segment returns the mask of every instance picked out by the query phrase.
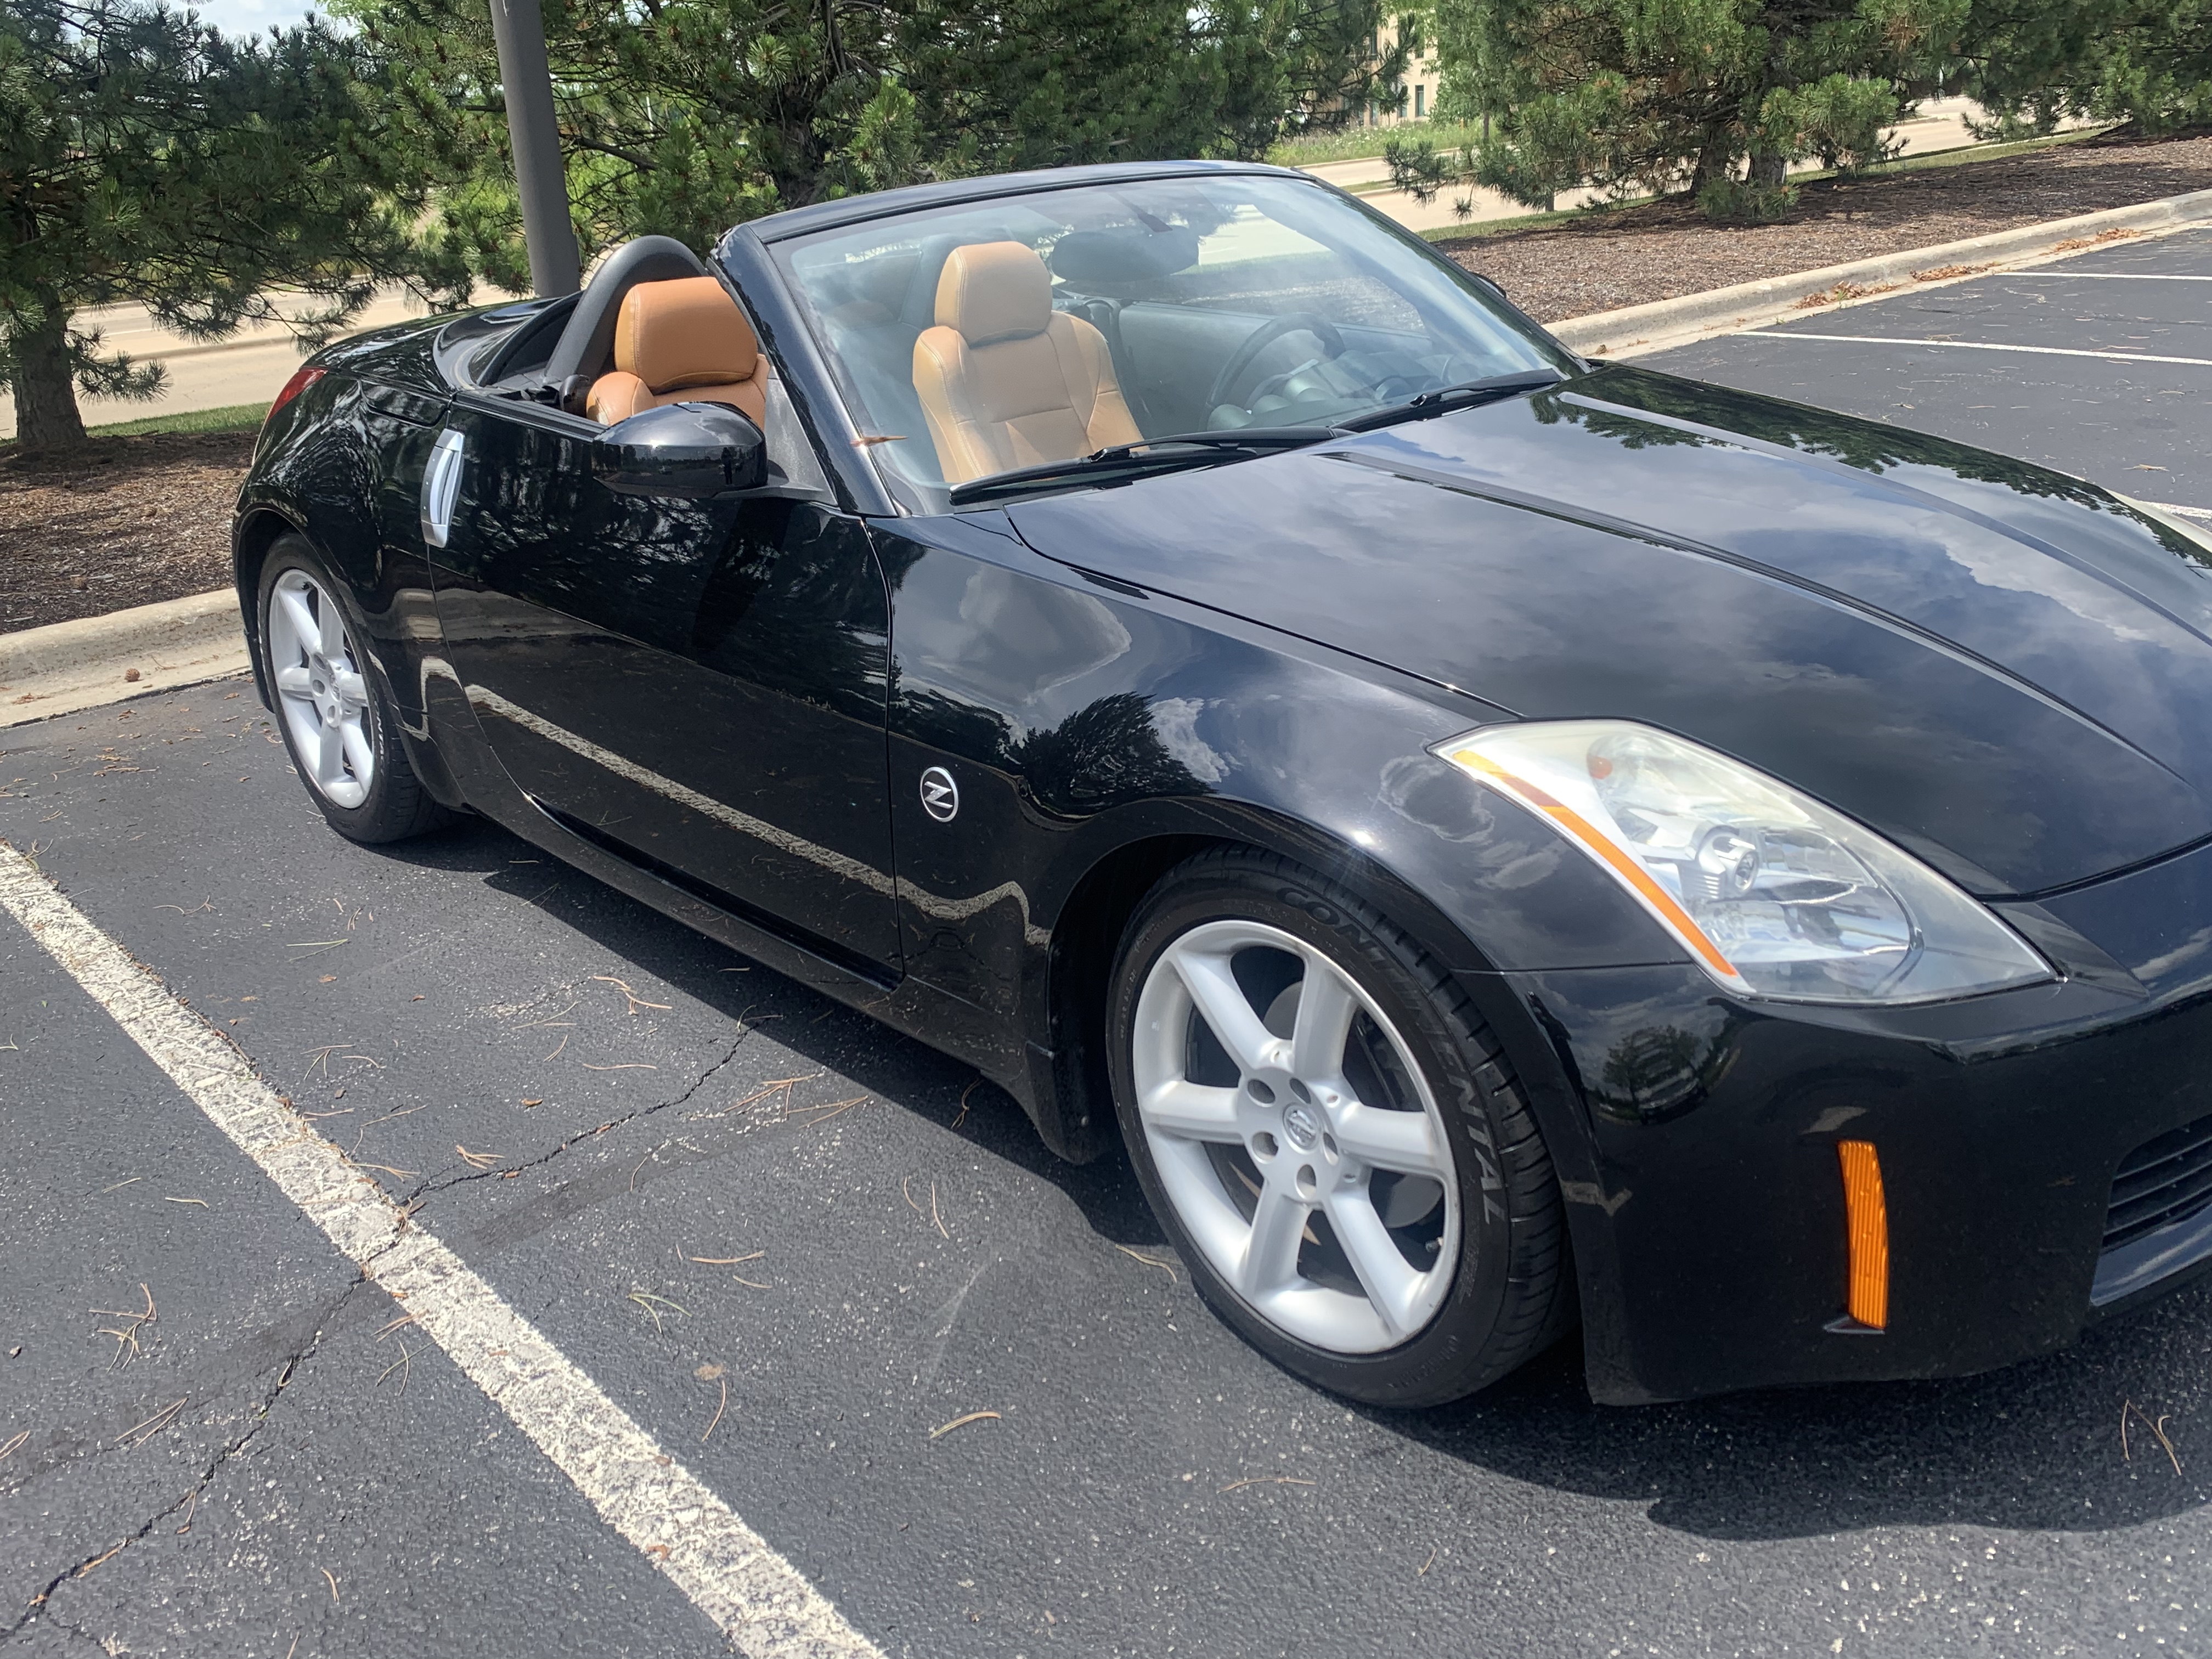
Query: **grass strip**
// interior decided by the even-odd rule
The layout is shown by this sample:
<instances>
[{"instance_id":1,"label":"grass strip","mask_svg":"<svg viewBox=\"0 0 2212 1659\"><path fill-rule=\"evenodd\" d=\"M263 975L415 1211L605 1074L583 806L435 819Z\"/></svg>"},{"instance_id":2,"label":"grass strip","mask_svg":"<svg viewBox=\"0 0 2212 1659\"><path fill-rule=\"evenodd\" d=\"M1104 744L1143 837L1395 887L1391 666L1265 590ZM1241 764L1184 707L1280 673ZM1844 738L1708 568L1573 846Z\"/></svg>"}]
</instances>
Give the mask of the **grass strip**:
<instances>
[{"instance_id":1,"label":"grass strip","mask_svg":"<svg viewBox=\"0 0 2212 1659\"><path fill-rule=\"evenodd\" d=\"M173 434L247 432L256 430L264 423L270 406L264 402L227 406L143 417L137 420L87 427L88 439ZM0 439L0 454L13 453L20 448L18 439Z\"/></svg>"},{"instance_id":2,"label":"grass strip","mask_svg":"<svg viewBox=\"0 0 2212 1659\"><path fill-rule=\"evenodd\" d=\"M153 434L246 431L258 428L266 418L269 404L266 401L167 414L88 428L88 436L125 436Z\"/></svg>"},{"instance_id":3,"label":"grass strip","mask_svg":"<svg viewBox=\"0 0 2212 1659\"><path fill-rule=\"evenodd\" d=\"M1388 142L1429 139L1440 151L1462 148L1480 138L1480 127L1474 124L1439 125L1426 121L1402 121L1392 126L1358 127L1279 142L1268 150L1267 161L1284 167L1308 167L1346 161L1380 158Z\"/></svg>"}]
</instances>

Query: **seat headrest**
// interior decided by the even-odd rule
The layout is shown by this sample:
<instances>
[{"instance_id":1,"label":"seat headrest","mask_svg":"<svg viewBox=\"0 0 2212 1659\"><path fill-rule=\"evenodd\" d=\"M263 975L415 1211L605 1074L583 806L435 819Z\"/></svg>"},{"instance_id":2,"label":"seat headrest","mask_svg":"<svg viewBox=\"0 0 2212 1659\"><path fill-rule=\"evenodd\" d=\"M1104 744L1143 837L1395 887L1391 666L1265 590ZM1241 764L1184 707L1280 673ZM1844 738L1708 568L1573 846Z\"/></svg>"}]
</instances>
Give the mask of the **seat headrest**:
<instances>
[{"instance_id":1,"label":"seat headrest","mask_svg":"<svg viewBox=\"0 0 2212 1659\"><path fill-rule=\"evenodd\" d=\"M635 375L657 395L698 386L721 385L751 380L757 364L758 348L754 331L730 295L713 276L641 283L629 290L621 305L614 345L616 369Z\"/></svg>"},{"instance_id":2,"label":"seat headrest","mask_svg":"<svg viewBox=\"0 0 2212 1659\"><path fill-rule=\"evenodd\" d=\"M1028 246L1011 240L965 246L953 251L947 258L937 286L935 322L952 329L971 346L1042 333L1052 317L1051 279L1042 261Z\"/></svg>"},{"instance_id":3,"label":"seat headrest","mask_svg":"<svg viewBox=\"0 0 2212 1659\"><path fill-rule=\"evenodd\" d=\"M1049 266L1054 276L1080 289L1090 289L1141 283L1188 269L1198 261L1199 236L1188 227L1169 225L1155 232L1144 223L1111 228L1073 231L1054 245Z\"/></svg>"}]
</instances>

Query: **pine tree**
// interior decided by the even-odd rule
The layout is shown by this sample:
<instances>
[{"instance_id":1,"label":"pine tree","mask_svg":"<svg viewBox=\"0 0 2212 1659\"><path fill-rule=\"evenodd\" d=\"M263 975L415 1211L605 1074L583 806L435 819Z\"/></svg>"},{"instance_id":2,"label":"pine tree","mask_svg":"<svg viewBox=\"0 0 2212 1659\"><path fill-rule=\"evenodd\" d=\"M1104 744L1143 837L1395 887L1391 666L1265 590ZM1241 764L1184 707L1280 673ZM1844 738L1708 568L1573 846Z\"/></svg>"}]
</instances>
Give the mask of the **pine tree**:
<instances>
[{"instance_id":1,"label":"pine tree","mask_svg":"<svg viewBox=\"0 0 2212 1659\"><path fill-rule=\"evenodd\" d=\"M2071 116L2125 122L2136 133L2153 136L2212 125L2212 0L1977 0L1970 28L1968 86L1989 113L1988 137L2051 131Z\"/></svg>"},{"instance_id":2,"label":"pine tree","mask_svg":"<svg viewBox=\"0 0 2212 1659\"><path fill-rule=\"evenodd\" d=\"M1448 189L1486 185L1530 205L1549 207L1559 192L1587 186L1610 198L1686 191L1716 219L1778 218L1794 199L1785 173L1790 161L1813 156L1848 170L1889 154L1883 133L1957 50L1969 0L1437 0L1434 31L1443 70L1440 115L1487 123L1490 141L1445 154L1425 143L1393 145L1389 159L1400 184L1426 200Z\"/></svg>"},{"instance_id":3,"label":"pine tree","mask_svg":"<svg viewBox=\"0 0 2212 1659\"><path fill-rule=\"evenodd\" d=\"M1259 155L1291 123L1340 121L1398 62L1370 60L1382 0L544 0L544 15L574 223L584 256L647 231L675 236L703 253L732 223L825 198L935 178L1112 159ZM483 0L336 0L399 95L399 118L426 156L475 158L457 175L433 159L420 170L443 181L426 250L441 274L520 289L527 279L488 11Z\"/></svg>"},{"instance_id":4,"label":"pine tree","mask_svg":"<svg viewBox=\"0 0 2212 1659\"><path fill-rule=\"evenodd\" d=\"M358 52L316 26L236 41L155 0L0 0L0 368L15 392L19 439L27 447L70 443L84 435L76 394L149 398L160 392L160 369L101 351L98 331L72 325L77 313L102 305L136 301L165 325L195 338L221 338L246 322L279 318L269 290L281 284L301 291L289 318L306 339L320 337L366 303L377 280L410 269L407 188L390 173L363 92Z\"/></svg>"}]
</instances>

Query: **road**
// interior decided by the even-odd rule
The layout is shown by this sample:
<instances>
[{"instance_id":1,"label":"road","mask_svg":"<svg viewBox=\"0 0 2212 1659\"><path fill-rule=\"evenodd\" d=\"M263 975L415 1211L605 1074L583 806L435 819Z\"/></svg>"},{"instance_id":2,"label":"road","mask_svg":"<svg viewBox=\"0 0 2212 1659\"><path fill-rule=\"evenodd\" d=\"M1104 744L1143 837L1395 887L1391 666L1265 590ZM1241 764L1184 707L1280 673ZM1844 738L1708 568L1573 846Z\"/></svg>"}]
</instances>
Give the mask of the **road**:
<instances>
[{"instance_id":1,"label":"road","mask_svg":"<svg viewBox=\"0 0 2212 1659\"><path fill-rule=\"evenodd\" d=\"M278 324L255 325L223 342L191 341L159 326L143 307L121 306L79 314L76 326L99 330L105 349L126 353L140 363L160 363L167 374L167 390L155 403L80 398L81 412L88 426L127 422L158 415L269 402L300 365L305 354L288 329ZM424 307L399 293L385 293L377 296L350 325L355 330L381 326L424 313ZM15 436L15 419L12 398L0 389L0 441Z\"/></svg>"},{"instance_id":2,"label":"road","mask_svg":"<svg viewBox=\"0 0 2212 1659\"><path fill-rule=\"evenodd\" d=\"M558 1355L562 1389L588 1389L760 1535L863 1642L890 1656L1760 1655L2203 1651L2212 1609L2212 1286L2187 1290L2051 1358L1970 1381L1765 1393L1662 1408L1598 1409L1582 1393L1572 1340L1476 1401L1426 1414L1350 1409L1274 1371L1198 1304L1118 1158L1073 1169L1041 1151L1015 1105L972 1073L713 945L480 823L394 850L356 848L321 827L248 690L222 683L10 731L0 752L0 829L98 929L182 997L161 1018L212 1022L369 1183L346 1203L392 1200ZM622 1532L604 1519L605 1481L540 1449L544 1401L487 1394L428 1293L398 1301L118 1024L113 978L76 977L0 910L0 1653L17 1655L708 1655L724 1633L657 1549L699 1523L672 1509ZM1708 343L1697 372L1941 427L2005 417L2016 448L2064 451L2094 477L2166 464L2172 499L2212 504L2187 462L2211 372L2065 358L2065 397L2006 389L2051 371L2032 354L1888 345L1906 303L1974 308L1949 332L2018 344L2057 312L2159 335L2157 356L2211 357L2196 319L2126 295L2199 291L2123 276L2212 274L2205 235L2091 253L2033 289L2009 276L1819 318L1862 344L1777 341L1810 325ZM2126 426L2141 398L2180 389L2176 430Z\"/></svg>"}]
</instances>

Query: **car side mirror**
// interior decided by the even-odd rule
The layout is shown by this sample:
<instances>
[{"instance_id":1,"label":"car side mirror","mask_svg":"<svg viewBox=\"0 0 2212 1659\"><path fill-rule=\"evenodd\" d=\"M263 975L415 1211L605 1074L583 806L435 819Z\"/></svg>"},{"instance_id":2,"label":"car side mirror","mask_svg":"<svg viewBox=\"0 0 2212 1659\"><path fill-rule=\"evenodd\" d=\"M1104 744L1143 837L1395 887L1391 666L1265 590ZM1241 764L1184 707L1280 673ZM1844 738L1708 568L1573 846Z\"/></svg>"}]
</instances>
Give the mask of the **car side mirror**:
<instances>
[{"instance_id":1,"label":"car side mirror","mask_svg":"<svg viewBox=\"0 0 2212 1659\"><path fill-rule=\"evenodd\" d=\"M726 405L702 402L668 404L644 410L606 428L591 445L593 475L606 487L621 493L661 498L704 499L759 490L769 482L763 432L742 413Z\"/></svg>"}]
</instances>

